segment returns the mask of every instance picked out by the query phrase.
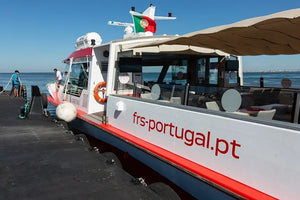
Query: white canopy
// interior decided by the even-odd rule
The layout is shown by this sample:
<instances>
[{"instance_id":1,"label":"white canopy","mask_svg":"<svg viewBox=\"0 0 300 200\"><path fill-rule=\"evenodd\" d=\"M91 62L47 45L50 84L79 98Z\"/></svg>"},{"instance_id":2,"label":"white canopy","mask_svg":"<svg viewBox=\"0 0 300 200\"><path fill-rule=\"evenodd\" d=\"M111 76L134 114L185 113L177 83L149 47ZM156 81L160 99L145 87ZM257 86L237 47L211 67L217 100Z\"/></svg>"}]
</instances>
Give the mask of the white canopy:
<instances>
[{"instance_id":1,"label":"white canopy","mask_svg":"<svg viewBox=\"0 0 300 200\"><path fill-rule=\"evenodd\" d=\"M300 9L294 9L265 16L248 19L228 25L219 26L199 31L194 32L165 41L140 46L146 47L165 45L176 45L195 46L204 48L217 49L230 54L237 55L267 55L290 54L300 54Z\"/></svg>"},{"instance_id":2,"label":"white canopy","mask_svg":"<svg viewBox=\"0 0 300 200\"><path fill-rule=\"evenodd\" d=\"M137 52L141 52L160 53L164 53L162 52L169 53L173 53L196 54L204 54L226 56L231 56L227 53L223 52L219 50L206 48L194 46L186 45L168 45L163 44L159 45L155 45L153 46L141 47L133 48L133 51L135 55Z\"/></svg>"},{"instance_id":3,"label":"white canopy","mask_svg":"<svg viewBox=\"0 0 300 200\"><path fill-rule=\"evenodd\" d=\"M190 45L180 44L173 44L169 45L165 43L172 41L175 37L175 39L179 37L177 36L153 36L155 37L151 37L150 40L145 40L150 38L145 37L138 38L138 41L136 41L136 38L132 39L134 42L123 43L121 46L121 51L125 52L128 51L132 51L134 55L145 53L166 53L187 54L200 54L204 55L207 54L211 55L230 56L230 54L219 50L217 49L213 49L202 47Z\"/></svg>"}]
</instances>

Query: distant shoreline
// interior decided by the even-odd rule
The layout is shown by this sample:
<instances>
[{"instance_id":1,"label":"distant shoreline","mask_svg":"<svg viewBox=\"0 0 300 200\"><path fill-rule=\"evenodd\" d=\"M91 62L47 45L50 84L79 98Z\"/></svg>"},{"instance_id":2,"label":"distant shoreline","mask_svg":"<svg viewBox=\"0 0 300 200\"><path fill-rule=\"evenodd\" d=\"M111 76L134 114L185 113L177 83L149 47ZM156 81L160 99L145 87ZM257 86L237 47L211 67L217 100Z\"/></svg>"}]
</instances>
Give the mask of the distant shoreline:
<instances>
[{"instance_id":1,"label":"distant shoreline","mask_svg":"<svg viewBox=\"0 0 300 200\"><path fill-rule=\"evenodd\" d=\"M300 70L255 70L251 71L243 71L243 73L273 73L282 72L284 73L289 72L293 72L300 73ZM50 71L51 72L19 72L22 73L28 73L26 74L32 73L36 74L37 73L54 73ZM1 72L0 74L10 74L14 72L12 72ZM154 72L143 72L146 73L156 73Z\"/></svg>"},{"instance_id":2,"label":"distant shoreline","mask_svg":"<svg viewBox=\"0 0 300 200\"><path fill-rule=\"evenodd\" d=\"M242 73L273 73L284 72L282 73L290 72L294 72L299 73L300 71L300 70L257 70L259 71L255 70L253 71L245 71Z\"/></svg>"},{"instance_id":3,"label":"distant shoreline","mask_svg":"<svg viewBox=\"0 0 300 200\"><path fill-rule=\"evenodd\" d=\"M48 72L22 72L25 73L35 73L33 74L38 73L53 73L54 75L54 72L50 72L52 71Z\"/></svg>"}]
</instances>

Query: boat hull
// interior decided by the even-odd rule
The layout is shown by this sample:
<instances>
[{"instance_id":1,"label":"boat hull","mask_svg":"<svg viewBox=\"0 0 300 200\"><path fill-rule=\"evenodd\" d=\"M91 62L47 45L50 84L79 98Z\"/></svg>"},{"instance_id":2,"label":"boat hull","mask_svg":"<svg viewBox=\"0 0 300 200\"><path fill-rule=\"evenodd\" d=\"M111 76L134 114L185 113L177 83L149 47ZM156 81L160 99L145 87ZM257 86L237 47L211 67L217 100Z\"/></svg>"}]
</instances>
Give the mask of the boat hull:
<instances>
[{"instance_id":1,"label":"boat hull","mask_svg":"<svg viewBox=\"0 0 300 200\"><path fill-rule=\"evenodd\" d=\"M108 124L93 120L83 111L77 110L77 118L70 123L70 127L85 133L124 152L128 153L133 157L159 173L196 198L215 199L235 199L240 197L250 199L277 199L272 195L266 194L264 189L259 190L254 187L244 183L238 179L208 167L204 164L213 159L220 159L224 164L218 164L214 161L216 167L222 168L230 167L237 175L245 171L250 180L260 172L255 171L261 160L265 170L267 164L269 163L258 149L258 146L250 141L258 139L252 137L247 139L249 134L254 134L266 135L266 140L269 141L268 132L279 134L283 134L292 140L298 137L298 130L287 129L283 126L280 127L270 126L269 122L264 125L259 125L260 129L265 131L260 131L254 132L249 128L250 132L241 132L241 129L234 128L235 123L242 127L246 130L245 126L251 124L258 126L257 124L253 124L254 120L239 116L225 114L217 115L208 111L200 111L196 109L191 109L188 111L186 107L179 106L171 106L165 103L156 103L145 101L137 100L131 97L117 96L110 96L107 105L107 109ZM194 112L188 114L189 116L198 115L203 115L207 118L215 118L215 120L207 120L212 122L212 128L218 119L226 123L218 123L218 128L223 124L232 130L232 134L235 130L239 130L234 137L236 140L226 142L224 139L219 139L213 135L217 132L212 129L207 135L206 144L211 143L210 146L204 146L213 154L211 159L207 160L201 155L201 148L197 147L196 152L192 152L189 145L188 134L185 135L185 143L182 137L179 141L186 146L184 148L175 145L174 141L169 143L165 140L159 139L155 143L150 139L160 137L157 133L147 138L144 137L150 134L134 128L134 126L139 126L143 129L135 111L141 114L147 109L149 105L152 110L148 117L152 115L149 119L159 119L162 114L155 116L156 110L169 116L173 116L172 120L180 120L174 121L173 125L178 125L179 121L186 123L192 124L193 119L189 119L188 122L184 119L176 119L172 113L173 111L179 116L181 112ZM274 139L264 150L265 155L270 150L271 154L275 149L270 146L277 146L276 151L280 151L285 154L291 154L280 150ZM201 126L195 122L196 127L203 129L207 124L201 117L194 117L201 120ZM237 164L231 164L232 160L239 161L240 164L246 164L241 170ZM286 173L277 175L274 179L280 179L289 175ZM225 143L231 145L232 149L225 152ZM202 160L196 162L188 156L196 156ZM281 169L280 165L276 167L273 162L272 167L268 170ZM162 146L163 143L170 144L176 149L168 149L168 146ZM256 159L255 166L253 161L250 167L246 157L251 161ZM256 184L264 180L263 175L261 179L256 179ZM248 154L249 153L257 153L261 158ZM199 138L195 139L193 143L199 145ZM221 131L223 137L228 137L228 133L224 135L224 131ZM241 151L240 146L248 148L245 150ZM186 132L191 134L192 127ZM274 182L276 187L282 184ZM179 140L176 135L172 140ZM260 142L263 142L264 137L260 137ZM287 173L294 174L294 169ZM224 160L225 155L231 159ZM161 119L156 121L163 122L166 120ZM281 163L280 159L275 160ZM209 141L216 141L219 143L211 142ZM188 151L183 151L187 147ZM291 191L296 192L291 187ZM185 157L184 153L188 153ZM141 103L142 108L139 107ZM170 111L163 111L167 109Z\"/></svg>"},{"instance_id":2,"label":"boat hull","mask_svg":"<svg viewBox=\"0 0 300 200\"><path fill-rule=\"evenodd\" d=\"M116 135L108 130L101 128L95 124L83 119L78 118L70 123L70 127L85 133L101 141L113 146L121 151L126 152L133 157L143 163L157 172L169 180L174 183L187 192L191 195L198 199L233 199L242 198L237 195L225 190L218 186L208 182L207 180L195 176L188 172L173 165L167 161L152 154L148 151L139 147Z\"/></svg>"}]
</instances>

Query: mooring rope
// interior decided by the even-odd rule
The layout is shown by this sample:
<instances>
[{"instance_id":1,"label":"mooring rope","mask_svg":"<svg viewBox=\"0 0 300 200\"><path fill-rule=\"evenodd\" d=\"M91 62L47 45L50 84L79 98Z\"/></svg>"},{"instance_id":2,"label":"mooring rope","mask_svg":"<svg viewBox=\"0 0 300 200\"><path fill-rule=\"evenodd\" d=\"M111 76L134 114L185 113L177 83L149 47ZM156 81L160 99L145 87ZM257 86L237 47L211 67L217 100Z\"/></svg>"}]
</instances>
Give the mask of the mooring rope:
<instances>
[{"instance_id":1,"label":"mooring rope","mask_svg":"<svg viewBox=\"0 0 300 200\"><path fill-rule=\"evenodd\" d=\"M18 75L18 79L20 84L20 88L21 88L23 84L22 83L20 77Z\"/></svg>"},{"instance_id":2,"label":"mooring rope","mask_svg":"<svg viewBox=\"0 0 300 200\"><path fill-rule=\"evenodd\" d=\"M13 74L10 79L6 85L0 93L1 94L4 92L9 85L12 80Z\"/></svg>"}]
</instances>

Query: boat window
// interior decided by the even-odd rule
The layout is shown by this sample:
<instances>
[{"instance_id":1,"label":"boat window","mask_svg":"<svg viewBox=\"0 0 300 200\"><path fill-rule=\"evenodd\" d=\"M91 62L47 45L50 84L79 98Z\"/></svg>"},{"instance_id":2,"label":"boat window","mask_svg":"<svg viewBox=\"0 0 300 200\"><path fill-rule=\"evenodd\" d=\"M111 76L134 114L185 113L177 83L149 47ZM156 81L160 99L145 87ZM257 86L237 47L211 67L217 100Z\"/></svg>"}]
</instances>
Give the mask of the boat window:
<instances>
[{"instance_id":1,"label":"boat window","mask_svg":"<svg viewBox=\"0 0 300 200\"><path fill-rule=\"evenodd\" d=\"M140 58L125 57L121 57L119 60L119 71L122 72L142 72L142 59Z\"/></svg>"},{"instance_id":2,"label":"boat window","mask_svg":"<svg viewBox=\"0 0 300 200\"><path fill-rule=\"evenodd\" d=\"M200 58L202 59L198 59L197 66L198 64L198 72L197 76L198 80L197 82L200 84L202 84L206 83L206 58Z\"/></svg>"},{"instance_id":3,"label":"boat window","mask_svg":"<svg viewBox=\"0 0 300 200\"><path fill-rule=\"evenodd\" d=\"M295 106L295 97L300 90L295 90L280 88L259 88L239 86L239 60L232 56L229 58L215 56L211 57L206 55L201 57L184 55L176 55L168 54L159 56L150 54L146 54L142 59L142 72L131 70L131 72L120 72L117 67L116 86L116 93L122 95L132 96L143 99L148 99L171 104L179 104L207 109L213 109L221 112L225 111L222 104L222 98L225 92L231 89L236 90L241 99L241 103L235 111L230 114L236 114L259 118L259 111L265 111L276 110L275 114L273 113L272 119L282 121L289 122L293 121Z\"/></svg>"},{"instance_id":4,"label":"boat window","mask_svg":"<svg viewBox=\"0 0 300 200\"><path fill-rule=\"evenodd\" d=\"M163 66L143 66L142 69L143 77L144 81L149 82L157 82L158 79L161 71L162 71Z\"/></svg>"},{"instance_id":5,"label":"boat window","mask_svg":"<svg viewBox=\"0 0 300 200\"><path fill-rule=\"evenodd\" d=\"M80 96L83 89L87 89L88 83L88 63L74 63L71 68L71 71L69 75L69 79L67 93L70 94L77 96Z\"/></svg>"},{"instance_id":6,"label":"boat window","mask_svg":"<svg viewBox=\"0 0 300 200\"><path fill-rule=\"evenodd\" d=\"M239 62L237 58L238 57L235 57L231 56L230 59L225 62L225 86L232 86L236 85L237 86L239 82L238 75L239 66Z\"/></svg>"},{"instance_id":7,"label":"boat window","mask_svg":"<svg viewBox=\"0 0 300 200\"><path fill-rule=\"evenodd\" d=\"M67 63L64 68L63 72L62 73L62 80L61 85L65 85L65 84L67 80L69 68L70 67L69 63Z\"/></svg>"},{"instance_id":8,"label":"boat window","mask_svg":"<svg viewBox=\"0 0 300 200\"><path fill-rule=\"evenodd\" d=\"M176 84L185 85L187 82L187 67L188 61L186 60L182 60L181 64L179 65L173 65L171 66L172 72L172 84Z\"/></svg>"},{"instance_id":9,"label":"boat window","mask_svg":"<svg viewBox=\"0 0 300 200\"><path fill-rule=\"evenodd\" d=\"M218 58L214 57L215 58L210 58L209 61L209 84L217 85L218 83L218 73L219 65Z\"/></svg>"},{"instance_id":10,"label":"boat window","mask_svg":"<svg viewBox=\"0 0 300 200\"><path fill-rule=\"evenodd\" d=\"M226 71L225 74L225 78L228 82L229 85L233 85L238 83L238 72L236 71Z\"/></svg>"}]
</instances>

